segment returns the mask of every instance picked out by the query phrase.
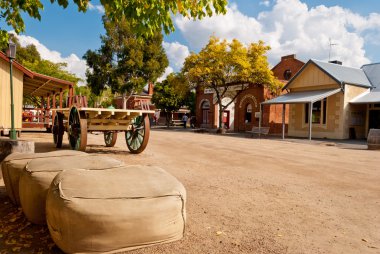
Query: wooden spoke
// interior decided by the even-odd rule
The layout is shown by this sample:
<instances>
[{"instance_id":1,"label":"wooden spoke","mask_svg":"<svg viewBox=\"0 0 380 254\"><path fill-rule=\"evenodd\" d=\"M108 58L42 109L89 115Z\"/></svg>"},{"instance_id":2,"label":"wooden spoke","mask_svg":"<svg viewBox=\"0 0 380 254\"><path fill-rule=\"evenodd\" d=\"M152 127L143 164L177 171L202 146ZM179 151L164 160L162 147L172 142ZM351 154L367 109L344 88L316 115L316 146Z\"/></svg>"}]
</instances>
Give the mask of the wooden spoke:
<instances>
[{"instance_id":1,"label":"wooden spoke","mask_svg":"<svg viewBox=\"0 0 380 254\"><path fill-rule=\"evenodd\" d=\"M52 131L53 135L54 143L57 149L62 147L62 142L64 131L63 118L63 114L62 114L58 112L55 117L54 119L54 123Z\"/></svg>"},{"instance_id":2,"label":"wooden spoke","mask_svg":"<svg viewBox=\"0 0 380 254\"><path fill-rule=\"evenodd\" d=\"M87 140L87 121L83 115L81 120L81 118L78 110L76 107L72 107L70 111L69 118L69 122L68 131L69 141L70 145L73 150L84 151L86 150Z\"/></svg>"},{"instance_id":3,"label":"wooden spoke","mask_svg":"<svg viewBox=\"0 0 380 254\"><path fill-rule=\"evenodd\" d=\"M108 131L104 132L104 140L107 148L108 147L113 147L115 144L117 140L117 132L111 131Z\"/></svg>"},{"instance_id":4,"label":"wooden spoke","mask_svg":"<svg viewBox=\"0 0 380 254\"><path fill-rule=\"evenodd\" d=\"M143 152L146 147L149 139L150 129L150 124L148 115L144 115L136 117L131 125L131 126L130 130L126 131L125 134L126 141L128 148L129 149L131 153L137 154Z\"/></svg>"}]
</instances>

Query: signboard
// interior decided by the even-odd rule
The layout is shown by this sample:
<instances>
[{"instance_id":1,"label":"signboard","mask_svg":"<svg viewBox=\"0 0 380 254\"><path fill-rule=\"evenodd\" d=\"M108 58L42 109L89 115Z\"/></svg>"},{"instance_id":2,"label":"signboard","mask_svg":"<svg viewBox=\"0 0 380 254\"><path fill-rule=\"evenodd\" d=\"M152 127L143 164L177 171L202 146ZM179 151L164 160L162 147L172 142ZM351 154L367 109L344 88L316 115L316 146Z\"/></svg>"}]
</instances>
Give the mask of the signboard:
<instances>
[{"instance_id":1,"label":"signboard","mask_svg":"<svg viewBox=\"0 0 380 254\"><path fill-rule=\"evenodd\" d=\"M255 112L255 118L260 118L260 112Z\"/></svg>"},{"instance_id":2,"label":"signboard","mask_svg":"<svg viewBox=\"0 0 380 254\"><path fill-rule=\"evenodd\" d=\"M204 90L204 94L213 94L214 92L215 91L211 88L205 88Z\"/></svg>"}]
</instances>

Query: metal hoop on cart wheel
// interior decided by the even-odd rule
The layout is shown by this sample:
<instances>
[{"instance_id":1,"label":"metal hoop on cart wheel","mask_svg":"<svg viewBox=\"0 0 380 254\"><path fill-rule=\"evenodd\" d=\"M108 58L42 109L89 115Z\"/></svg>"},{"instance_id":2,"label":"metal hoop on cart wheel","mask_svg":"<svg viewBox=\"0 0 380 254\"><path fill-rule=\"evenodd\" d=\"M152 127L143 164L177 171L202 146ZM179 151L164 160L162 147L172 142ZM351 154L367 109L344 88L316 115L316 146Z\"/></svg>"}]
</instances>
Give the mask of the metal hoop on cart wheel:
<instances>
[{"instance_id":1,"label":"metal hoop on cart wheel","mask_svg":"<svg viewBox=\"0 0 380 254\"><path fill-rule=\"evenodd\" d=\"M63 115L60 113L58 111L54 119L54 124L52 128L53 138L56 148L61 148L62 146L62 142L64 131L63 119Z\"/></svg>"},{"instance_id":2,"label":"metal hoop on cart wheel","mask_svg":"<svg viewBox=\"0 0 380 254\"><path fill-rule=\"evenodd\" d=\"M104 140L107 148L108 147L113 147L115 144L117 140L117 132L115 131L108 131L104 132Z\"/></svg>"},{"instance_id":3,"label":"metal hoop on cart wheel","mask_svg":"<svg viewBox=\"0 0 380 254\"><path fill-rule=\"evenodd\" d=\"M130 126L130 130L126 131L125 133L125 137L128 149L129 149L131 153L136 154L141 153L145 149L147 145L149 140L150 130L150 123L149 118L147 114L144 114L144 115L136 117Z\"/></svg>"},{"instance_id":4,"label":"metal hoop on cart wheel","mask_svg":"<svg viewBox=\"0 0 380 254\"><path fill-rule=\"evenodd\" d=\"M83 113L82 115L82 119L79 111L74 105L70 110L68 128L68 133L70 146L73 150L84 151L86 150L87 142L87 121Z\"/></svg>"}]
</instances>

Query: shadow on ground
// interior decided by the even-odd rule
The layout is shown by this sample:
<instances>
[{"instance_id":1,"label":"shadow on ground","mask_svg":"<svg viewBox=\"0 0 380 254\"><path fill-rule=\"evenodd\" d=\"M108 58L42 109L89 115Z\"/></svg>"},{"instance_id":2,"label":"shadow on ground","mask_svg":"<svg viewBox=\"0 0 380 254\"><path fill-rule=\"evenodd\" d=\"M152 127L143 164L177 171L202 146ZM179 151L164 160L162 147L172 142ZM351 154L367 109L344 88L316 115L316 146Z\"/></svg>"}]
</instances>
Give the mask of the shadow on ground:
<instances>
[{"instance_id":1,"label":"shadow on ground","mask_svg":"<svg viewBox=\"0 0 380 254\"><path fill-rule=\"evenodd\" d=\"M36 253L43 254L47 253L56 254L62 254L63 252L55 245L50 236L47 226L43 225L35 225L30 223L23 214L21 209L12 204L6 193L4 185L0 179L0 254L13 253Z\"/></svg>"}]
</instances>

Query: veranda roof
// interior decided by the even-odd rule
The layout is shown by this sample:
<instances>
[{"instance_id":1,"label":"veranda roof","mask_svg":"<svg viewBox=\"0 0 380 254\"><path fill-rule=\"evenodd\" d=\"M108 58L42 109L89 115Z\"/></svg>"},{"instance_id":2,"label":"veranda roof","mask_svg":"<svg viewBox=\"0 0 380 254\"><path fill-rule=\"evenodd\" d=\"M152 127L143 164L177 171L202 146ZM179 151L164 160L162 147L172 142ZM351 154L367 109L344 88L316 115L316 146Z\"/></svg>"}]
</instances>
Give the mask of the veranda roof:
<instances>
[{"instance_id":1,"label":"veranda roof","mask_svg":"<svg viewBox=\"0 0 380 254\"><path fill-rule=\"evenodd\" d=\"M76 85L72 82L52 77L34 72L26 68L22 65L16 61L13 61L13 67L23 72L24 74L23 95L41 96L45 96L49 93L50 94L59 93L60 89L65 90L69 88L69 86L73 86ZM4 53L0 51L0 58L9 63L9 59Z\"/></svg>"},{"instance_id":2,"label":"veranda roof","mask_svg":"<svg viewBox=\"0 0 380 254\"><path fill-rule=\"evenodd\" d=\"M48 94L52 94L57 93L61 90L59 89L65 90L69 88L69 86L74 86L74 83L69 81L63 80L56 78L48 76L33 72L33 77L24 76L24 83L23 90L24 96L26 95L37 96L45 96Z\"/></svg>"},{"instance_id":3,"label":"veranda roof","mask_svg":"<svg viewBox=\"0 0 380 254\"><path fill-rule=\"evenodd\" d=\"M377 90L373 90L360 95L351 100L350 103L355 104L367 104L376 103L380 103L380 89L375 89Z\"/></svg>"},{"instance_id":4,"label":"veranda roof","mask_svg":"<svg viewBox=\"0 0 380 254\"><path fill-rule=\"evenodd\" d=\"M261 104L265 105L266 104L298 104L313 103L321 100L337 93L341 91L340 87L337 89L313 90L313 91L292 92L261 103Z\"/></svg>"}]
</instances>

